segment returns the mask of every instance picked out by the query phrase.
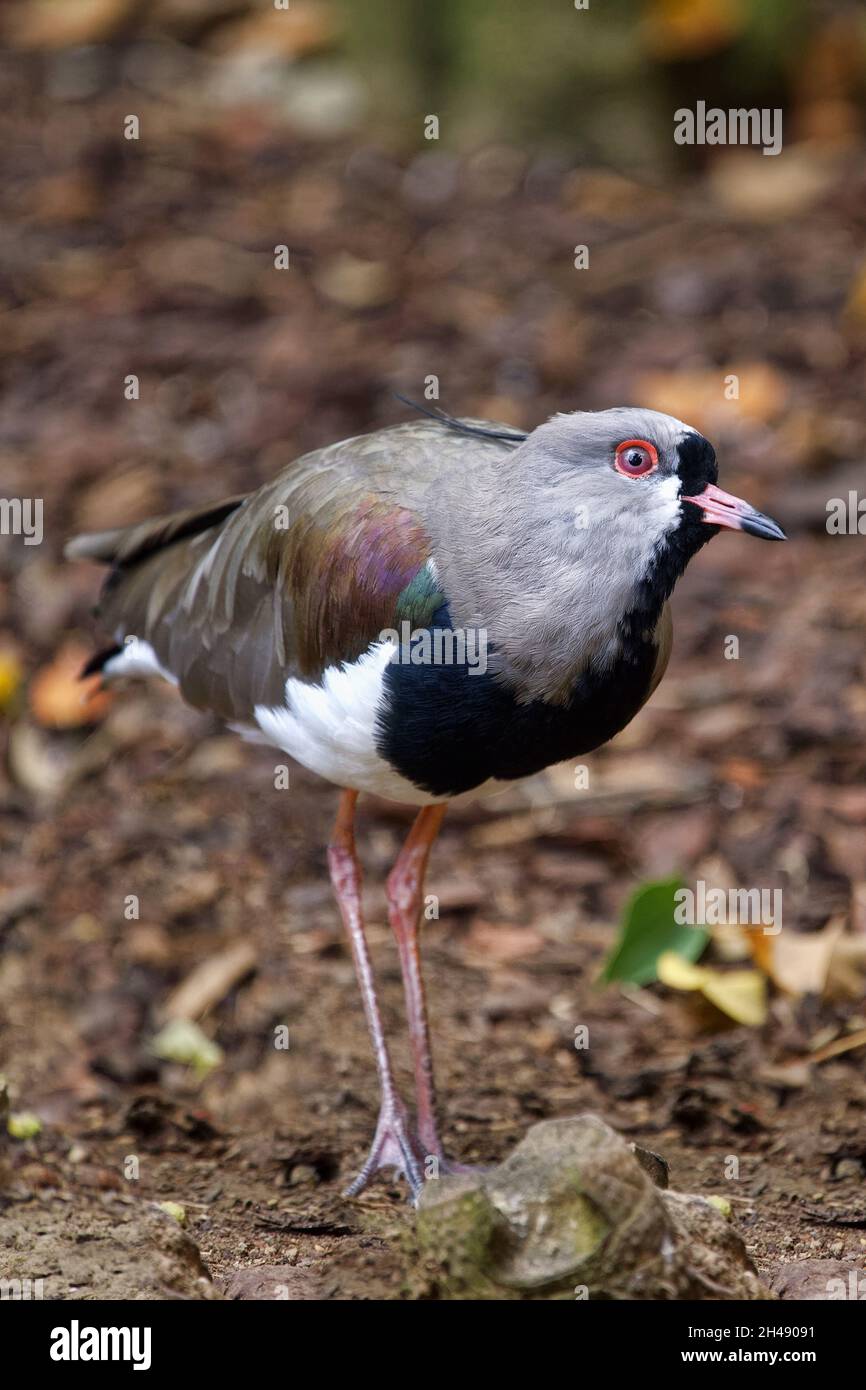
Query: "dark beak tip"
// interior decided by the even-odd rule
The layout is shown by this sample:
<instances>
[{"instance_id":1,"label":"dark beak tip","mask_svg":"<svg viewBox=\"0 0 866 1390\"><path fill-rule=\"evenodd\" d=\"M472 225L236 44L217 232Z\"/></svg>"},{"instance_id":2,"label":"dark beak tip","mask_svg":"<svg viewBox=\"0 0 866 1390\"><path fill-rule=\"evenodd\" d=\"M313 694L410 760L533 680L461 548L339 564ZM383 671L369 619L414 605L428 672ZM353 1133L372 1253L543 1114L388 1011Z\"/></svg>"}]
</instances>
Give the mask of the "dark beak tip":
<instances>
[{"instance_id":1,"label":"dark beak tip","mask_svg":"<svg viewBox=\"0 0 866 1390\"><path fill-rule=\"evenodd\" d=\"M744 518L741 524L741 529L748 534L754 535L760 538L775 541L786 541L788 537L781 527L773 519L762 514L757 514L756 516Z\"/></svg>"}]
</instances>

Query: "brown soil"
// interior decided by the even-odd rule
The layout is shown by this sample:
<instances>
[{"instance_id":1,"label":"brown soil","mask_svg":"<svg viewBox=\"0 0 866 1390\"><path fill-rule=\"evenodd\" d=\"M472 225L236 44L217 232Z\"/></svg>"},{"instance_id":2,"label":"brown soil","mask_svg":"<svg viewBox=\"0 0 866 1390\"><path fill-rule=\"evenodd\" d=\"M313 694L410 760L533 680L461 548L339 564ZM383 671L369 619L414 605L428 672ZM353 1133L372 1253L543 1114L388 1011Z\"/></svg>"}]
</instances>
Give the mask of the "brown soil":
<instances>
[{"instance_id":1,"label":"brown soil","mask_svg":"<svg viewBox=\"0 0 866 1390\"><path fill-rule=\"evenodd\" d=\"M22 100L0 152L0 186L25 221L10 326L0 345L4 373L3 492L45 497L47 538L40 548L7 545L0 570L0 628L30 673L48 661L70 633L88 644L96 571L59 560L67 535L254 486L294 453L404 416L391 388L419 397L427 372L440 372L445 406L530 426L554 410L649 399L651 370L687 405L695 367L723 375L731 363L770 362L771 381L754 375L751 412L696 419L723 446L723 482L775 515L792 533L787 547L721 536L695 561L675 596L675 649L669 673L650 705L615 744L590 758L590 791L574 793L570 768L448 816L430 876L442 910L424 934L445 1135L455 1158L499 1159L534 1120L590 1110L670 1161L672 1186L727 1196L761 1273L796 1258L866 1259L863 1049L810 1065L810 1050L866 1025L857 986L832 998L776 992L764 1027L736 1027L685 993L600 989L595 980L630 890L666 873L785 888L785 931L813 933L838 913L863 933L865 715L863 538L826 535L825 500L848 492L866 431L862 329L843 309L860 272L866 166L855 154L795 216L751 217L696 180L668 190L503 149L496 168L457 162L454 188L426 184L422 156L396 155L365 143L296 139L255 113L234 119L135 93L150 145L120 151L111 131L128 105L122 88L88 103L89 126L46 95L41 68L16 59L4 76ZM289 791L274 789L274 753L244 745L182 706L169 689L130 689L94 731L48 732L21 701L9 709L0 830L0 1051L14 1110L39 1113L41 1134L6 1145L0 1229L0 1275L46 1279L46 1297L201 1297L209 1288L195 1256L232 1296L401 1297L406 1290L406 1194L381 1182L355 1202L339 1194L364 1155L376 1116L376 1086L359 1002L327 882L324 854L336 793L294 767ZM149 1051L168 994L199 963L241 940L252 944L256 965L202 1020L225 1060L203 1083ZM390 1033L400 1038L402 990L380 889L409 821L400 809L362 801L359 840L368 873L370 936ZM300 254L288 277L273 270L273 246L288 239ZM192 1245L150 1203L182 1203ZM593 275L571 269L577 240L592 241ZM123 402L122 376L141 373L142 400ZM740 635L740 660L723 659L729 633ZM574 1029L589 1025L589 1050L575 1050ZM273 1046L280 1024L291 1032L288 1051ZM239 1272L277 1266L272 1282Z\"/></svg>"}]
</instances>

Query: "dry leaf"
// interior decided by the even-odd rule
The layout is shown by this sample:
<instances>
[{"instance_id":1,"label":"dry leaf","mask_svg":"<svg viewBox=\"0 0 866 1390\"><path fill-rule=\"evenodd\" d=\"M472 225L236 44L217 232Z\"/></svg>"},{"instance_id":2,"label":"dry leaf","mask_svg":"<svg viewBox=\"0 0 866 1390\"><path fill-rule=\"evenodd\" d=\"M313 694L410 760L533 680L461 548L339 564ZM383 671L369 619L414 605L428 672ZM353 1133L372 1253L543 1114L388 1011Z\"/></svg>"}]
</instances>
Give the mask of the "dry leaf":
<instances>
[{"instance_id":1,"label":"dry leaf","mask_svg":"<svg viewBox=\"0 0 866 1390\"><path fill-rule=\"evenodd\" d=\"M846 314L860 323L866 322L866 262L860 269L851 287L846 304Z\"/></svg>"},{"instance_id":2,"label":"dry leaf","mask_svg":"<svg viewBox=\"0 0 866 1390\"><path fill-rule=\"evenodd\" d=\"M649 0L642 28L646 45L654 57L664 61L701 58L726 46L745 27L746 17L742 0Z\"/></svg>"},{"instance_id":3,"label":"dry leaf","mask_svg":"<svg viewBox=\"0 0 866 1390\"><path fill-rule=\"evenodd\" d=\"M766 980L758 971L749 969L725 971L693 964L674 952L664 952L657 962L658 979L670 987L686 991L697 990L721 1012L740 1023L756 1027L765 1021L767 1013Z\"/></svg>"},{"instance_id":4,"label":"dry leaf","mask_svg":"<svg viewBox=\"0 0 866 1390\"><path fill-rule=\"evenodd\" d=\"M36 796L50 798L59 794L66 784L70 771L71 761L69 750L57 740L52 740L29 722L19 721L14 723L10 731L8 749L9 768L14 783Z\"/></svg>"},{"instance_id":5,"label":"dry leaf","mask_svg":"<svg viewBox=\"0 0 866 1390\"><path fill-rule=\"evenodd\" d=\"M45 727L59 729L77 728L97 723L103 719L113 699L109 693L101 689L101 681L98 675L81 681L80 674L89 654L89 650L72 641L64 645L51 663L38 671L31 684L29 695L30 707L38 723Z\"/></svg>"},{"instance_id":6,"label":"dry leaf","mask_svg":"<svg viewBox=\"0 0 866 1390\"><path fill-rule=\"evenodd\" d=\"M815 1050L808 1060L816 1063L820 1063L860 1047L866 1045L866 1029L861 1029L853 1033L829 1042Z\"/></svg>"},{"instance_id":7,"label":"dry leaf","mask_svg":"<svg viewBox=\"0 0 866 1390\"><path fill-rule=\"evenodd\" d=\"M341 252L324 265L316 276L317 286L324 296L341 307L353 310L361 310L378 307L391 301L396 291L393 275L387 264L377 261L362 260L346 252Z\"/></svg>"},{"instance_id":8,"label":"dry leaf","mask_svg":"<svg viewBox=\"0 0 866 1390\"><path fill-rule=\"evenodd\" d=\"M208 46L215 52L241 53L260 52L291 60L330 47L339 33L335 10L327 5L311 3L307 0L293 0L288 9L267 9L241 18L235 23L219 26Z\"/></svg>"},{"instance_id":9,"label":"dry leaf","mask_svg":"<svg viewBox=\"0 0 866 1390\"><path fill-rule=\"evenodd\" d=\"M4 712L11 707L20 688L23 676L22 664L15 652L10 649L2 649L0 653L0 713Z\"/></svg>"},{"instance_id":10,"label":"dry leaf","mask_svg":"<svg viewBox=\"0 0 866 1390\"><path fill-rule=\"evenodd\" d=\"M784 159L765 158L755 150L728 150L722 155L716 155L710 174L710 190L714 199L726 213L758 223L772 223L801 215L818 202L838 175L826 149L803 147L786 148Z\"/></svg>"},{"instance_id":11,"label":"dry leaf","mask_svg":"<svg viewBox=\"0 0 866 1390\"><path fill-rule=\"evenodd\" d=\"M811 993L830 999L859 999L863 997L866 972L866 938L846 932L844 917L832 918L819 932L805 933L783 930L779 935L771 937L758 928L746 928L744 932L755 964L782 990L796 997Z\"/></svg>"},{"instance_id":12,"label":"dry leaf","mask_svg":"<svg viewBox=\"0 0 866 1390\"><path fill-rule=\"evenodd\" d=\"M165 1004L163 1014L166 1019L183 1019L196 1020L211 1010L254 969L258 955L250 942L242 941L199 963L172 993Z\"/></svg>"},{"instance_id":13,"label":"dry leaf","mask_svg":"<svg viewBox=\"0 0 866 1390\"><path fill-rule=\"evenodd\" d=\"M774 962L776 958L775 946L778 941L778 936L772 936L760 925L745 924L742 929L749 952L754 963L765 975L771 976L780 987L786 988L777 977L774 972Z\"/></svg>"},{"instance_id":14,"label":"dry leaf","mask_svg":"<svg viewBox=\"0 0 866 1390\"><path fill-rule=\"evenodd\" d=\"M777 369L764 362L736 362L710 369L645 373L636 383L637 394L651 408L688 420L711 435L729 427L733 418L762 424L777 418L784 409L788 396L788 382ZM738 398L729 398L725 393L731 377L737 377Z\"/></svg>"},{"instance_id":15,"label":"dry leaf","mask_svg":"<svg viewBox=\"0 0 866 1390\"><path fill-rule=\"evenodd\" d=\"M22 48L57 49L104 42L118 29L132 9L134 0L56 0L32 0L28 5L22 6L9 19L10 38L13 45Z\"/></svg>"},{"instance_id":16,"label":"dry leaf","mask_svg":"<svg viewBox=\"0 0 866 1390\"><path fill-rule=\"evenodd\" d=\"M844 922L837 918L830 922L821 932L801 933L783 930L776 938L765 937L764 941L769 943L769 959L767 963L754 952L755 962L769 974L778 987L795 996L811 993L823 994L827 978L830 961L836 942L844 929ZM750 944L757 944L756 934L749 932Z\"/></svg>"}]
</instances>

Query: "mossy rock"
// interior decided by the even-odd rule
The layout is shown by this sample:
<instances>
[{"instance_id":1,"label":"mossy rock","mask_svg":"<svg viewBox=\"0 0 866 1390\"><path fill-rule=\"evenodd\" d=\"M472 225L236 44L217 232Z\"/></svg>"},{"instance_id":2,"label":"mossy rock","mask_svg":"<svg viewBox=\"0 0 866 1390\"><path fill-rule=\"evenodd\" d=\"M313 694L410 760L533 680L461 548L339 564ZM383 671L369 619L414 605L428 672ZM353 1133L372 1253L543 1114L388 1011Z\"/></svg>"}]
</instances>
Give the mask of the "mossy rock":
<instances>
[{"instance_id":1,"label":"mossy rock","mask_svg":"<svg viewBox=\"0 0 866 1390\"><path fill-rule=\"evenodd\" d=\"M416 1226L417 1249L413 1283L416 1296L461 1299L622 1299L767 1298L739 1236L721 1211L703 1198L662 1190L654 1184L637 1155L616 1132L594 1115L536 1124L503 1163L488 1172L429 1180L419 1201Z\"/></svg>"}]
</instances>

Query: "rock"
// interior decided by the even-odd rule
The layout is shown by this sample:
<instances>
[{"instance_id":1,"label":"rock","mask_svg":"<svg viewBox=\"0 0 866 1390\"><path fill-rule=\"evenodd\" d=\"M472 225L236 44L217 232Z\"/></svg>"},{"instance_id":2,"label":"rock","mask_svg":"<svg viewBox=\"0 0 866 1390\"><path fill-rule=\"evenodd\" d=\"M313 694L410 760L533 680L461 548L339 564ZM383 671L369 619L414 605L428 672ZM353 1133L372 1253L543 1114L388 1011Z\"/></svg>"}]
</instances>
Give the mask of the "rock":
<instances>
[{"instance_id":1,"label":"rock","mask_svg":"<svg viewBox=\"0 0 866 1390\"><path fill-rule=\"evenodd\" d=\"M760 1282L742 1241L730 1221L703 1197L659 1189L625 1141L597 1116L585 1115L535 1124L512 1153L492 1171L428 1181L419 1201L416 1236L429 1295L457 1299L759 1299L773 1297Z\"/></svg>"},{"instance_id":2,"label":"rock","mask_svg":"<svg viewBox=\"0 0 866 1390\"><path fill-rule=\"evenodd\" d=\"M770 1288L780 1299L808 1301L839 1300L866 1300L866 1269L861 1262L859 1269L853 1257L848 1260L822 1259L809 1259L778 1266L770 1278Z\"/></svg>"},{"instance_id":3,"label":"rock","mask_svg":"<svg viewBox=\"0 0 866 1390\"><path fill-rule=\"evenodd\" d=\"M667 1189L669 1185L669 1166L666 1159L654 1151L645 1148L635 1143L631 1143L629 1147L640 1165L658 1188Z\"/></svg>"},{"instance_id":4,"label":"rock","mask_svg":"<svg viewBox=\"0 0 866 1390\"><path fill-rule=\"evenodd\" d=\"M42 1279L42 1296L47 1300L218 1300L222 1296L213 1283L195 1240L170 1216L153 1205L143 1205L107 1191L92 1194L80 1187L74 1204L21 1202L0 1215L0 1278L14 1280Z\"/></svg>"}]
</instances>

